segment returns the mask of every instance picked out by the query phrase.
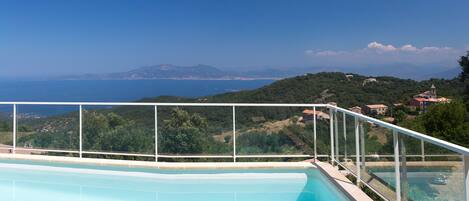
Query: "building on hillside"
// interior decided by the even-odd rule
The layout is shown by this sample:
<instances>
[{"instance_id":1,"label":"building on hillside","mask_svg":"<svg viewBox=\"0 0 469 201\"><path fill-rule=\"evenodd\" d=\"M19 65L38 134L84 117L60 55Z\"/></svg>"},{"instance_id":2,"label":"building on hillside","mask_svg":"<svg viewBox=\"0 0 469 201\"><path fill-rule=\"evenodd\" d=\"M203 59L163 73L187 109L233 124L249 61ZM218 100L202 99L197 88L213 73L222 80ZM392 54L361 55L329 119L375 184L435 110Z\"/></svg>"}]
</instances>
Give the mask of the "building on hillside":
<instances>
[{"instance_id":1,"label":"building on hillside","mask_svg":"<svg viewBox=\"0 0 469 201\"><path fill-rule=\"evenodd\" d=\"M362 84L362 86L364 86L369 83L377 82L377 79L375 78L368 78L364 80Z\"/></svg>"},{"instance_id":2,"label":"building on hillside","mask_svg":"<svg viewBox=\"0 0 469 201\"><path fill-rule=\"evenodd\" d=\"M327 104L335 106L337 106L337 103L335 102L328 102Z\"/></svg>"},{"instance_id":3,"label":"building on hillside","mask_svg":"<svg viewBox=\"0 0 469 201\"><path fill-rule=\"evenodd\" d=\"M395 122L395 118L391 117L384 117L382 120L389 123L394 123Z\"/></svg>"},{"instance_id":4,"label":"building on hillside","mask_svg":"<svg viewBox=\"0 0 469 201\"><path fill-rule=\"evenodd\" d=\"M383 115L387 112L388 108L386 105L382 104L374 104L372 105L365 105L364 109L363 107L363 112L368 115Z\"/></svg>"},{"instance_id":5,"label":"building on hillside","mask_svg":"<svg viewBox=\"0 0 469 201\"><path fill-rule=\"evenodd\" d=\"M252 117L251 120L256 123L263 122L265 122L265 118L262 116L254 116L256 117Z\"/></svg>"},{"instance_id":6,"label":"building on hillside","mask_svg":"<svg viewBox=\"0 0 469 201\"><path fill-rule=\"evenodd\" d=\"M357 113L362 114L362 108L358 106L353 106L355 107L347 108L351 111Z\"/></svg>"},{"instance_id":7,"label":"building on hillside","mask_svg":"<svg viewBox=\"0 0 469 201\"><path fill-rule=\"evenodd\" d=\"M321 111L315 110L317 111L307 109L302 112L302 121L305 123L312 123L314 121L314 117L316 114L316 119L319 120L329 120L330 118L329 114L326 113Z\"/></svg>"},{"instance_id":8,"label":"building on hillside","mask_svg":"<svg viewBox=\"0 0 469 201\"><path fill-rule=\"evenodd\" d=\"M346 79L350 81L354 76L355 75L349 74L344 75L346 76Z\"/></svg>"},{"instance_id":9,"label":"building on hillside","mask_svg":"<svg viewBox=\"0 0 469 201\"><path fill-rule=\"evenodd\" d=\"M437 98L436 88L432 83L432 85L429 91L426 91L422 93L415 95L414 98L429 98L427 99L433 98Z\"/></svg>"},{"instance_id":10,"label":"building on hillside","mask_svg":"<svg viewBox=\"0 0 469 201\"><path fill-rule=\"evenodd\" d=\"M414 108L419 108L421 111L426 112L429 106L434 104L441 103L448 103L452 100L444 97L438 97L437 95L436 88L433 84L428 92L426 91L422 93L415 95L411 101L410 102L410 106Z\"/></svg>"}]
</instances>

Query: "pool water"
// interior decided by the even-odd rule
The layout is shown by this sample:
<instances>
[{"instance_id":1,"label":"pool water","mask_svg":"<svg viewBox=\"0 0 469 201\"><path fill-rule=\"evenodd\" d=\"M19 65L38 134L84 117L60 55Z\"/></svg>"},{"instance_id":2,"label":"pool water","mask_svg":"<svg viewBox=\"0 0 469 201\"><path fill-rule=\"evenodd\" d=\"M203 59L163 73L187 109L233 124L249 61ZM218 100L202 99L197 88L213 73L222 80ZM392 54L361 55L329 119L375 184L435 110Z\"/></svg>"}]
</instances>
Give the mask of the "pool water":
<instances>
[{"instance_id":1,"label":"pool water","mask_svg":"<svg viewBox=\"0 0 469 201\"><path fill-rule=\"evenodd\" d=\"M149 201L311 201L348 200L318 169L267 169L219 170L172 170L142 169L102 167L54 165L18 163L14 161L0 161L0 200L5 201Z\"/></svg>"},{"instance_id":2,"label":"pool water","mask_svg":"<svg viewBox=\"0 0 469 201\"><path fill-rule=\"evenodd\" d=\"M464 200L464 194L462 175L462 171L460 172L452 169L452 167L408 167L407 170L408 192L406 196L412 200ZM387 167L374 167L367 170L369 171L386 183L394 187L396 183L394 169ZM432 184L432 180L440 175L446 175L448 178L448 184L444 185L438 185Z\"/></svg>"}]
</instances>

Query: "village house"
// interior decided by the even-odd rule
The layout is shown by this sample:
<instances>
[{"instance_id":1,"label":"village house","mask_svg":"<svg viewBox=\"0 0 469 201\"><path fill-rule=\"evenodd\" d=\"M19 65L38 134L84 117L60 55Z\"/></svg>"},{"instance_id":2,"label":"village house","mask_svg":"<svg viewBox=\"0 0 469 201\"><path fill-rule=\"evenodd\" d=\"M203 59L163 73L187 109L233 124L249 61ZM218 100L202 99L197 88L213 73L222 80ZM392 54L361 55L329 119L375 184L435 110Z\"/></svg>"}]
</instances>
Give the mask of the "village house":
<instances>
[{"instance_id":1,"label":"village house","mask_svg":"<svg viewBox=\"0 0 469 201\"><path fill-rule=\"evenodd\" d=\"M362 84L362 86L364 86L369 83L378 82L376 78L368 78L364 80Z\"/></svg>"},{"instance_id":2,"label":"village house","mask_svg":"<svg viewBox=\"0 0 469 201\"><path fill-rule=\"evenodd\" d=\"M387 112L388 108L386 105L382 104L374 104L372 105L365 105L364 109L363 107L363 112L368 115L383 115Z\"/></svg>"},{"instance_id":3,"label":"village house","mask_svg":"<svg viewBox=\"0 0 469 201\"><path fill-rule=\"evenodd\" d=\"M350 81L354 76L355 75L349 74L344 75L346 76L346 79Z\"/></svg>"},{"instance_id":4,"label":"village house","mask_svg":"<svg viewBox=\"0 0 469 201\"><path fill-rule=\"evenodd\" d=\"M328 102L327 104L335 106L338 106L336 102Z\"/></svg>"},{"instance_id":5,"label":"village house","mask_svg":"<svg viewBox=\"0 0 469 201\"><path fill-rule=\"evenodd\" d=\"M347 108L351 111L357 113L362 114L362 108L358 106L353 106L355 107Z\"/></svg>"},{"instance_id":6,"label":"village house","mask_svg":"<svg viewBox=\"0 0 469 201\"><path fill-rule=\"evenodd\" d=\"M444 97L438 97L437 95L436 88L433 84L428 92L426 91L422 93L415 95L411 101L410 102L410 106L414 108L415 109L417 108L424 112L426 112L429 106L438 103L449 103L451 100Z\"/></svg>"},{"instance_id":7,"label":"village house","mask_svg":"<svg viewBox=\"0 0 469 201\"><path fill-rule=\"evenodd\" d=\"M302 112L302 121L305 123L312 123L314 121L314 117L316 114L316 119L319 120L329 120L330 118L329 114L326 113L321 111L315 110L317 111L307 109Z\"/></svg>"}]
</instances>

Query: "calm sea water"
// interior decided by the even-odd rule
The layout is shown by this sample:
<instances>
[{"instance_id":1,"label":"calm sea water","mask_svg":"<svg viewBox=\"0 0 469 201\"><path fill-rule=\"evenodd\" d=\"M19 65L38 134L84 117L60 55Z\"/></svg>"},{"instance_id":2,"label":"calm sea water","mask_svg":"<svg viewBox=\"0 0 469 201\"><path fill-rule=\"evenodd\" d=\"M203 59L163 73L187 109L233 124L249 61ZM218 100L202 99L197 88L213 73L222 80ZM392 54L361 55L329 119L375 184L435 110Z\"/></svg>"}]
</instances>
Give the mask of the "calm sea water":
<instances>
[{"instance_id":1,"label":"calm sea water","mask_svg":"<svg viewBox=\"0 0 469 201\"><path fill-rule=\"evenodd\" d=\"M191 97L195 97L249 89L254 89L272 83L272 80L176 80L86 80L80 81L76 80L70 81L0 81L0 101L90 101L103 102L132 101L147 97L153 97L165 95Z\"/></svg>"},{"instance_id":2,"label":"calm sea water","mask_svg":"<svg viewBox=\"0 0 469 201\"><path fill-rule=\"evenodd\" d=\"M85 80L81 81L75 80L71 81L0 81L0 101L39 101L62 102L124 102L135 101L147 97L155 97L164 95L190 97L196 97L236 91L253 89L258 88L273 82L273 80ZM18 112L22 117L29 116L45 116L54 115L76 110L76 107L54 106L34 106L18 106ZM11 116L12 110L12 105L0 105L0 116Z\"/></svg>"}]
</instances>

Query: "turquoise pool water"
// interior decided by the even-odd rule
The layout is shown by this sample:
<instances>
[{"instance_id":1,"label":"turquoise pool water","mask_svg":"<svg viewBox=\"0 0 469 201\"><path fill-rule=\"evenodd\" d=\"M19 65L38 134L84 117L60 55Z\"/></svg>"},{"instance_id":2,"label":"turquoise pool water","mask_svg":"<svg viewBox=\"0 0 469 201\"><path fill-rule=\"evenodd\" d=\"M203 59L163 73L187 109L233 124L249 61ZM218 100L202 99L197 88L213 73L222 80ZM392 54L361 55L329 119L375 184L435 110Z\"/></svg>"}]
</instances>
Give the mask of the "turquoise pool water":
<instances>
[{"instance_id":1,"label":"turquoise pool water","mask_svg":"<svg viewBox=\"0 0 469 201\"><path fill-rule=\"evenodd\" d=\"M315 169L275 169L213 170L176 170L138 169L119 167L74 165L39 163L33 163L25 161L16 161L2 160L0 164L0 200L5 201L311 201L348 200L339 190L334 187L325 176Z\"/></svg>"},{"instance_id":2,"label":"turquoise pool water","mask_svg":"<svg viewBox=\"0 0 469 201\"><path fill-rule=\"evenodd\" d=\"M451 167L408 167L407 172L408 190L407 194L402 196L406 196L412 200L436 200L440 201L449 200L464 200L463 177L462 170L456 170ZM384 168L374 167L367 170L372 173L386 183L394 187L396 183L394 169L388 167ZM440 185L432 184L432 180L440 175L444 175L448 177L448 183L445 185Z\"/></svg>"}]
</instances>

